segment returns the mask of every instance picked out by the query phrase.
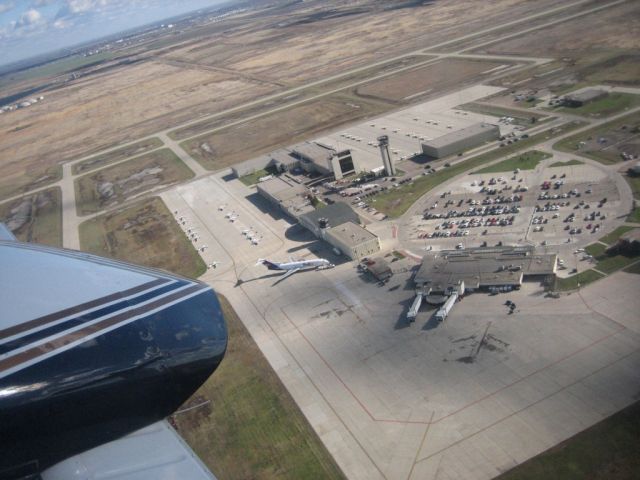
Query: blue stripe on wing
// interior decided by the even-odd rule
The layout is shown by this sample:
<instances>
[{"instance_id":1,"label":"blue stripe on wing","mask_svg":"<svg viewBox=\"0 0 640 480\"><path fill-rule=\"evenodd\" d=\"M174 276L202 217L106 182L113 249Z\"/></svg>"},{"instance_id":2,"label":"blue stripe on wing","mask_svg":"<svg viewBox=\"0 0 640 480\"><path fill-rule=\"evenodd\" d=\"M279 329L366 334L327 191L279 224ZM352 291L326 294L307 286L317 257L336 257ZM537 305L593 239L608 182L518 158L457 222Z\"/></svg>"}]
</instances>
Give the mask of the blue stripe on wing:
<instances>
[{"instance_id":1,"label":"blue stripe on wing","mask_svg":"<svg viewBox=\"0 0 640 480\"><path fill-rule=\"evenodd\" d=\"M108 315L122 311L172 291L189 284L190 282L182 280L178 280L172 283L113 304L93 311L79 315L33 333L27 334L0 345L0 355L4 354L60 333L72 328Z\"/></svg>"}]
</instances>

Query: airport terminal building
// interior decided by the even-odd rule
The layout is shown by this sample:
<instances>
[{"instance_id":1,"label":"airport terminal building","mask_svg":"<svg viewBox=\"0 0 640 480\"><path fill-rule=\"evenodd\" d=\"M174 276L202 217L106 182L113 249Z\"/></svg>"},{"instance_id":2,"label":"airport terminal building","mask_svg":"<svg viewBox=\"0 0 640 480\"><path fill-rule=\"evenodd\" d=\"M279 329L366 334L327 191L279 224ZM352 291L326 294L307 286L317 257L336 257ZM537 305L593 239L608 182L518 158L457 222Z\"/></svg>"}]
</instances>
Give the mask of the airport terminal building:
<instances>
[{"instance_id":1,"label":"airport terminal building","mask_svg":"<svg viewBox=\"0 0 640 480\"><path fill-rule=\"evenodd\" d=\"M460 289L460 285L464 285L463 289L467 291L505 287L514 288L519 288L525 277L537 277L541 279L549 275L555 275L557 268L557 254L536 254L533 246L510 246L508 247L483 247L460 250L445 250L425 255L420 268L414 278L415 284L427 294L446 294L451 291Z\"/></svg>"}]
</instances>

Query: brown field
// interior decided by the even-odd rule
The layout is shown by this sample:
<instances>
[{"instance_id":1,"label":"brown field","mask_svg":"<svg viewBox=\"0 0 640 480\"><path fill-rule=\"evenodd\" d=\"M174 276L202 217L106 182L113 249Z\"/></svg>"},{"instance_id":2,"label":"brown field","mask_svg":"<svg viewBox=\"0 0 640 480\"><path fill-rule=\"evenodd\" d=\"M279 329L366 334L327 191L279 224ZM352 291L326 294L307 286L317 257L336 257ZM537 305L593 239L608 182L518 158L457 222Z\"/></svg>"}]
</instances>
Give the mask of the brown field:
<instances>
[{"instance_id":1,"label":"brown field","mask_svg":"<svg viewBox=\"0 0 640 480\"><path fill-rule=\"evenodd\" d=\"M153 137L100 155L97 155L72 166L72 174L78 175L90 170L96 169L128 158L133 156L138 155L159 147L163 145L160 139Z\"/></svg>"},{"instance_id":2,"label":"brown field","mask_svg":"<svg viewBox=\"0 0 640 480\"><path fill-rule=\"evenodd\" d=\"M640 4L636 2L625 2L619 5L581 17L528 33L522 35L515 38L502 41L477 49L474 53L484 53L518 55L538 55L559 58L567 56L581 57L586 56L592 56L603 52L618 51L637 51L640 46L640 31L637 20L640 14Z\"/></svg>"},{"instance_id":3,"label":"brown field","mask_svg":"<svg viewBox=\"0 0 640 480\"><path fill-rule=\"evenodd\" d=\"M159 197L153 197L137 203L130 207L96 217L80 224L80 244L83 251L165 270L188 277L195 278L205 272L206 266L183 232L176 223L173 217Z\"/></svg>"},{"instance_id":4,"label":"brown field","mask_svg":"<svg viewBox=\"0 0 640 480\"><path fill-rule=\"evenodd\" d=\"M77 208L79 215L84 215L97 212L105 208L111 207L127 199L155 188L192 178L194 174L170 149L162 149L133 159L80 177L75 182Z\"/></svg>"},{"instance_id":5,"label":"brown field","mask_svg":"<svg viewBox=\"0 0 640 480\"><path fill-rule=\"evenodd\" d=\"M452 59L446 59L422 67L407 71L372 82L356 88L357 94L364 96L372 96L386 100L399 101L418 94L433 91L443 93L454 88L459 88L464 82L472 79L477 82L481 73L502 65L505 62L492 62Z\"/></svg>"},{"instance_id":6,"label":"brown field","mask_svg":"<svg viewBox=\"0 0 640 480\"><path fill-rule=\"evenodd\" d=\"M72 59L59 68L54 66L28 72L21 81L14 78L10 87L0 88L0 96L38 85L38 74L42 85L52 85L44 92L45 102L0 117L0 143L2 147L0 199L59 179L58 165L121 143L125 143L246 102L282 90L282 86L325 78L331 84L331 75L415 49L428 47L462 34L542 10L556 1L499 0L494 2L473 3L445 0L431 4L418 5L411 2L391 6L372 1L359 4L308 2L255 11L182 33L158 38L142 47L138 45L106 56L104 63L84 67L84 60ZM76 62L80 75L76 80L69 76Z\"/></svg>"},{"instance_id":7,"label":"brown field","mask_svg":"<svg viewBox=\"0 0 640 480\"><path fill-rule=\"evenodd\" d=\"M542 11L546 5L554 5L552 1L530 3L516 0L503 0L491 2L475 2L471 3L449 0L416 7L413 1L389 8L388 2L365 2L361 6L339 1L329 5L318 2L303 2L280 12L275 11L253 22L238 22L221 34L213 35L198 42L172 51L170 57L210 65L220 65L271 80L296 85L309 80L314 80L412 49L425 48L471 31L489 26L530 13Z\"/></svg>"},{"instance_id":8,"label":"brown field","mask_svg":"<svg viewBox=\"0 0 640 480\"><path fill-rule=\"evenodd\" d=\"M6 169L2 168L2 175L0 175L0 200L12 197L25 192L57 182L62 178L62 165L56 165L42 166L36 165L21 165L9 159L5 163L11 162L12 165ZM0 166L4 162L0 159Z\"/></svg>"},{"instance_id":9,"label":"brown field","mask_svg":"<svg viewBox=\"0 0 640 480\"><path fill-rule=\"evenodd\" d=\"M562 140L556 144L554 148L572 153L577 153L605 164L615 164L623 161L622 153L640 157L640 113L636 112L611 122L593 128L581 133Z\"/></svg>"},{"instance_id":10,"label":"brown field","mask_svg":"<svg viewBox=\"0 0 640 480\"><path fill-rule=\"evenodd\" d=\"M16 192L55 169L60 163L80 157L108 146L134 140L212 111L222 110L238 103L273 91L275 87L260 85L225 74L173 66L154 62L118 68L95 76L82 77L66 86L45 94L45 100L28 108L0 115L0 143L3 153L0 165L3 174L0 183L0 195L5 197Z\"/></svg>"},{"instance_id":11,"label":"brown field","mask_svg":"<svg viewBox=\"0 0 640 480\"><path fill-rule=\"evenodd\" d=\"M226 299L220 296L223 312L228 325L229 343L225 358L218 369L184 406L185 409L197 405L202 406L173 416L171 421L198 456L220 480L249 479L269 480L274 479L343 479L341 472L287 391Z\"/></svg>"},{"instance_id":12,"label":"brown field","mask_svg":"<svg viewBox=\"0 0 640 480\"><path fill-rule=\"evenodd\" d=\"M38 243L54 246L62 247L62 225L61 192L60 187L54 187L13 201L0 204L0 222L5 223L19 241Z\"/></svg>"},{"instance_id":13,"label":"brown field","mask_svg":"<svg viewBox=\"0 0 640 480\"><path fill-rule=\"evenodd\" d=\"M268 152L280 147L302 141L325 130L334 128L338 125L384 111L388 106L338 95L306 103L228 128L215 133L201 136L183 143L182 146L207 169L216 170Z\"/></svg>"},{"instance_id":14,"label":"brown field","mask_svg":"<svg viewBox=\"0 0 640 480\"><path fill-rule=\"evenodd\" d=\"M324 83L320 86L308 88L283 97L279 99L272 100L219 117L208 119L170 132L169 136L174 139L181 140L218 128L226 124L282 106L288 102L299 102L305 98L324 91L333 91L340 88L348 88L351 84L365 80L370 77L427 61L435 57L426 55L407 57L348 75Z\"/></svg>"}]
</instances>

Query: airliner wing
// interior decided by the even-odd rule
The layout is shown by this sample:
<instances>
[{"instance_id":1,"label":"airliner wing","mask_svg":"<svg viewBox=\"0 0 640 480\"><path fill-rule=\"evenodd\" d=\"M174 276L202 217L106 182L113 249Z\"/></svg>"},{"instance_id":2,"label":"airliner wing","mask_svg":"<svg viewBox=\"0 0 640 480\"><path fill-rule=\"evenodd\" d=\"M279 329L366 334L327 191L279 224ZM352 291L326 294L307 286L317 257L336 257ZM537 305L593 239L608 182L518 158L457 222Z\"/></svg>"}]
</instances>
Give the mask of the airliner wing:
<instances>
[{"instance_id":1,"label":"airliner wing","mask_svg":"<svg viewBox=\"0 0 640 480\"><path fill-rule=\"evenodd\" d=\"M0 223L0 240L12 241L16 241L16 238L11 231L4 223Z\"/></svg>"},{"instance_id":2,"label":"airliner wing","mask_svg":"<svg viewBox=\"0 0 640 480\"><path fill-rule=\"evenodd\" d=\"M201 480L217 480L214 476L176 432L165 419L117 440L102 445L67 459L44 471L41 476L42 480L91 480L100 479L121 480L173 480L178 479Z\"/></svg>"},{"instance_id":3,"label":"airliner wing","mask_svg":"<svg viewBox=\"0 0 640 480\"><path fill-rule=\"evenodd\" d=\"M281 277L279 281L285 280L286 278L299 271L300 271L300 268L296 268L296 269L289 270Z\"/></svg>"}]
</instances>

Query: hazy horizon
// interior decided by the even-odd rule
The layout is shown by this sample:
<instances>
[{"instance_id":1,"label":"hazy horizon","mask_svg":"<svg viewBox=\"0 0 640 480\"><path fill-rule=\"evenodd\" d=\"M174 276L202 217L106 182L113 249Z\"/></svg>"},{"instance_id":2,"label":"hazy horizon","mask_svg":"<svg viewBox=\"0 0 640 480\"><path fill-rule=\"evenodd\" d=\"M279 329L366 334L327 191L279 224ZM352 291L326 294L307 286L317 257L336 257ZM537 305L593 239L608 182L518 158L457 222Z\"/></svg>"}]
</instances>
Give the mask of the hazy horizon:
<instances>
[{"instance_id":1,"label":"hazy horizon","mask_svg":"<svg viewBox=\"0 0 640 480\"><path fill-rule=\"evenodd\" d=\"M3 0L0 3L0 65L5 65L94 40L202 8L207 8L229 2L225 0L184 0L178 1L158 0Z\"/></svg>"}]
</instances>

